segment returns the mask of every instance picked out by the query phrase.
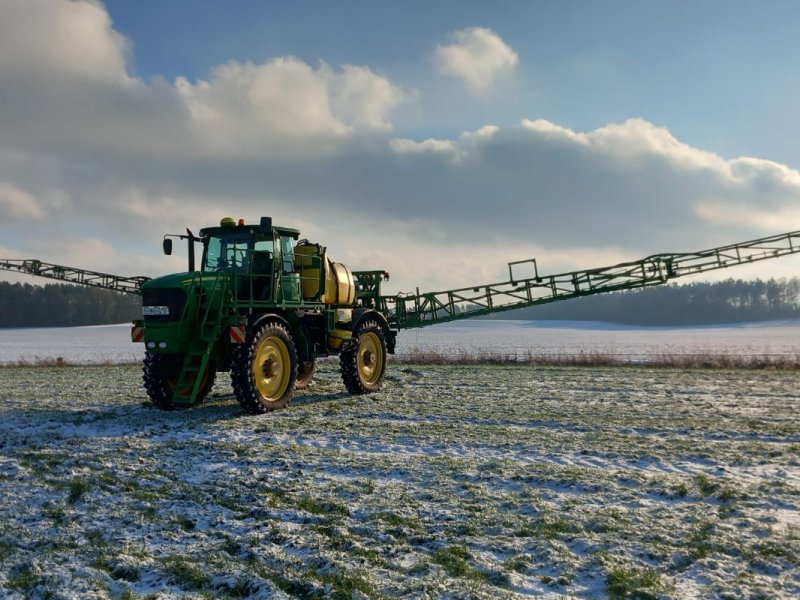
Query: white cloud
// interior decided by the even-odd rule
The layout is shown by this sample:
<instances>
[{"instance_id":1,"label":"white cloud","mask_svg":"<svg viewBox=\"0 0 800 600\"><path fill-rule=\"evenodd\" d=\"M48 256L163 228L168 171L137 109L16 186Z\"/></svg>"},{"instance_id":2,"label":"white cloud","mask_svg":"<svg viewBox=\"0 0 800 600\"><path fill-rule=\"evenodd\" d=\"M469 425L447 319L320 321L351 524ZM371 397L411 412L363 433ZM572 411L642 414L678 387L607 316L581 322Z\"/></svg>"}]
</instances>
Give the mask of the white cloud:
<instances>
[{"instance_id":1,"label":"white cloud","mask_svg":"<svg viewBox=\"0 0 800 600\"><path fill-rule=\"evenodd\" d=\"M451 44L437 47L434 54L435 65L442 73L463 79L473 91L482 92L488 89L499 76L511 73L518 63L518 55L491 29L478 27L458 31L451 34Z\"/></svg>"},{"instance_id":2,"label":"white cloud","mask_svg":"<svg viewBox=\"0 0 800 600\"><path fill-rule=\"evenodd\" d=\"M125 66L129 51L129 42L111 27L111 19L101 3L89 0L73 1L32 0L4 0L0 5L0 72L16 72L24 75L29 69L41 76L45 74L52 78L101 79L121 84L128 79Z\"/></svg>"},{"instance_id":3,"label":"white cloud","mask_svg":"<svg viewBox=\"0 0 800 600\"><path fill-rule=\"evenodd\" d=\"M695 210L697 216L705 222L713 226L722 227L734 226L745 228L757 228L764 231L783 232L787 227L794 228L800 227L800 206L787 206L779 208L777 210L764 207L749 206L745 204L734 203L726 200L717 200L698 203Z\"/></svg>"},{"instance_id":4,"label":"white cloud","mask_svg":"<svg viewBox=\"0 0 800 600\"><path fill-rule=\"evenodd\" d=\"M390 140L390 147L396 152L400 154L407 153L425 153L430 152L437 153L454 153L456 148L455 142L448 140L438 140L431 138L418 142L412 139L407 139L399 138Z\"/></svg>"},{"instance_id":5,"label":"white cloud","mask_svg":"<svg viewBox=\"0 0 800 600\"><path fill-rule=\"evenodd\" d=\"M473 145L492 138L500 130L497 126L486 125L473 132L463 132L459 140L440 140L429 138L420 142L412 139L402 138L390 139L389 144L392 150L399 154L412 154L435 153L448 156L455 161L469 154L469 150Z\"/></svg>"},{"instance_id":6,"label":"white cloud","mask_svg":"<svg viewBox=\"0 0 800 600\"><path fill-rule=\"evenodd\" d=\"M276 155L326 153L350 136L390 131L392 111L411 95L365 66L344 65L335 69L323 63L316 68L292 56L278 57L259 63L230 61L211 70L209 77L193 81L179 76L172 85L160 78L147 83L131 74L127 64L130 44L111 27L111 21L102 5L91 0L5 0L0 7L0 133L15 140L15 150L70 154L72 160L83 160L82 152L92 155L146 156L153 160L179 155L210 158L222 155L249 158L255 153Z\"/></svg>"},{"instance_id":7,"label":"white cloud","mask_svg":"<svg viewBox=\"0 0 800 600\"><path fill-rule=\"evenodd\" d=\"M345 122L358 129L371 129L383 131L392 131L392 125L388 119L388 113L399 104L409 98L408 94L385 78L374 74L368 67L347 65L342 68L342 74L336 74L328 69L327 77L331 98L331 106L335 114Z\"/></svg>"},{"instance_id":8,"label":"white cloud","mask_svg":"<svg viewBox=\"0 0 800 600\"><path fill-rule=\"evenodd\" d=\"M275 59L262 65L244 64L231 62L216 68L210 81L199 81L193 84L184 78L177 79L176 88L180 97L189 108L194 127L205 138L220 134L237 141L272 133L283 135L342 134L348 131L347 125L335 117L330 106L326 82L309 65L291 57Z\"/></svg>"},{"instance_id":9,"label":"white cloud","mask_svg":"<svg viewBox=\"0 0 800 600\"><path fill-rule=\"evenodd\" d=\"M34 196L19 188L11 184L0 181L0 207L6 216L6 220L15 221L20 221L30 219L41 219L45 214L39 203Z\"/></svg>"},{"instance_id":10,"label":"white cloud","mask_svg":"<svg viewBox=\"0 0 800 600\"><path fill-rule=\"evenodd\" d=\"M191 83L186 78L178 78L175 89L191 115L191 127L196 137L212 147L222 147L228 150L278 149L276 138L283 142L289 139L296 143L303 140L314 139L314 144L304 144L305 149L312 149L320 139L335 139L360 131L390 131L389 113L404 97L402 90L366 67L344 66L339 73L324 64L316 69L293 57L280 57L259 65L230 62L215 69L210 80Z\"/></svg>"},{"instance_id":11,"label":"white cloud","mask_svg":"<svg viewBox=\"0 0 800 600\"><path fill-rule=\"evenodd\" d=\"M605 152L630 167L638 167L638 161L654 156L662 156L673 162L682 164L688 168L711 168L727 170L726 161L721 157L710 152L694 148L676 139L666 127L659 127L643 119L633 118L623 123L610 124L599 128L589 133L579 133L542 119L535 120L523 119L522 127L556 143L565 143Z\"/></svg>"}]
</instances>

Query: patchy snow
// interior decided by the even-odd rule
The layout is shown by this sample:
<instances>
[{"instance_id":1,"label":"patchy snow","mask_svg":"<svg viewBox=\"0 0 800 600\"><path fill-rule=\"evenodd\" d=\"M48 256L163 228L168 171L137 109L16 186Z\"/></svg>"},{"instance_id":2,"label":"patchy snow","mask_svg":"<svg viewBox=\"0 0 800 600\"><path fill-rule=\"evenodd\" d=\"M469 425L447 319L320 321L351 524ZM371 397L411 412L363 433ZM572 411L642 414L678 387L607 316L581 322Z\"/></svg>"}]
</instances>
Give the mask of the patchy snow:
<instances>
[{"instance_id":1,"label":"patchy snow","mask_svg":"<svg viewBox=\"0 0 800 600\"><path fill-rule=\"evenodd\" d=\"M658 598L797 598L800 594L800 425L797 373L773 371L687 371L675 369L391 366L385 391L361 398L344 394L335 363L324 361L310 390L297 394L290 409L259 417L242 414L221 374L213 397L201 407L166 414L148 405L136 367L5 368L0 373L0 594L9 598L231 597L235 598L348 597L605 598L615 593Z\"/></svg>"}]
</instances>

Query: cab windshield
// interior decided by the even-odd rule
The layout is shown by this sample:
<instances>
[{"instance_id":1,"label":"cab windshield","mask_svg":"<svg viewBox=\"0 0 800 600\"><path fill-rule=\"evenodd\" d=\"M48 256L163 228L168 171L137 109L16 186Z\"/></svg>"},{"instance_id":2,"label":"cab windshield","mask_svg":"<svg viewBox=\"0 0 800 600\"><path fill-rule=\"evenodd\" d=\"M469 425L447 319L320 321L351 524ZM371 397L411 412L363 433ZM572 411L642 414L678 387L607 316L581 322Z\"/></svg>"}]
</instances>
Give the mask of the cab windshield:
<instances>
[{"instance_id":1,"label":"cab windshield","mask_svg":"<svg viewBox=\"0 0 800 600\"><path fill-rule=\"evenodd\" d=\"M243 271L248 270L253 251L273 253L274 247L272 240L265 240L255 241L252 236L246 233L232 233L221 236L215 235L208 238L204 255L203 272L215 272L232 269Z\"/></svg>"}]
</instances>

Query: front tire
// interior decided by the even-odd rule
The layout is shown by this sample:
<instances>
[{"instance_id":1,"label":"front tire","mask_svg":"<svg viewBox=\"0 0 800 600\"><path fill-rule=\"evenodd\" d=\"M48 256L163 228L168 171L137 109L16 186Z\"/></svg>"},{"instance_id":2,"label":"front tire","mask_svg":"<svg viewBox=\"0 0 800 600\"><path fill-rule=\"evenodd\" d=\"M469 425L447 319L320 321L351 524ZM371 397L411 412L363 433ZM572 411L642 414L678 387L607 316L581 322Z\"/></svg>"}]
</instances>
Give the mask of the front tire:
<instances>
[{"instance_id":1,"label":"front tire","mask_svg":"<svg viewBox=\"0 0 800 600\"><path fill-rule=\"evenodd\" d=\"M384 331L376 321L370 320L359 324L353 332L352 338L344 343L340 356L341 375L344 383L349 392L353 394L364 394L380 391L384 381L387 359L387 351Z\"/></svg>"},{"instance_id":2,"label":"front tire","mask_svg":"<svg viewBox=\"0 0 800 600\"><path fill-rule=\"evenodd\" d=\"M216 372L213 365L210 363L203 375L204 379L194 403L189 403L191 388L179 391L179 398L186 401L178 404L173 403L174 392L178 382L183 361L183 355L175 354L154 354L146 353L143 366L143 376L145 388L152 403L157 407L163 410L170 410L198 405L204 400L213 388Z\"/></svg>"},{"instance_id":3,"label":"front tire","mask_svg":"<svg viewBox=\"0 0 800 600\"><path fill-rule=\"evenodd\" d=\"M249 335L245 343L237 346L233 354L231 368L231 379L236 398L245 411L254 414L260 414L287 407L297 376L297 354L295 345L287 328L279 322L271 321L264 324Z\"/></svg>"}]
</instances>

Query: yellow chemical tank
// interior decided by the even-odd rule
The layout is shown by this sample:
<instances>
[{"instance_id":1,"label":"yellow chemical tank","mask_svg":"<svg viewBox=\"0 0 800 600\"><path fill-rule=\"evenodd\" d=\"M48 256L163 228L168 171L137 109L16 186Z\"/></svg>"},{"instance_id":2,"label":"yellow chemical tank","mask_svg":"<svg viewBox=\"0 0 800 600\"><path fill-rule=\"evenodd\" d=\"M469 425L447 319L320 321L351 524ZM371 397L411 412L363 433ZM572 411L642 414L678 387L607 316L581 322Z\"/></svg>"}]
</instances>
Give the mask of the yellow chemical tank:
<instances>
[{"instance_id":1,"label":"yellow chemical tank","mask_svg":"<svg viewBox=\"0 0 800 600\"><path fill-rule=\"evenodd\" d=\"M341 349L343 342L349 340L352 336L351 332L346 330L340 329L334 329L330 334L328 338L328 344L331 349L337 350Z\"/></svg>"},{"instance_id":2,"label":"yellow chemical tank","mask_svg":"<svg viewBox=\"0 0 800 600\"><path fill-rule=\"evenodd\" d=\"M330 261L326 255L326 248L319 245L301 241L295 248L295 267L301 278L303 294L303 299L311 301L320 301L330 305L348 306L353 304L355 300L355 283L351 270L344 264ZM325 286L320 294L320 284Z\"/></svg>"},{"instance_id":3,"label":"yellow chemical tank","mask_svg":"<svg viewBox=\"0 0 800 600\"><path fill-rule=\"evenodd\" d=\"M302 241L294 248L295 258L295 270L300 276L302 284L302 292L304 300L319 300L321 279L320 274L321 265L325 262L325 248L319 245Z\"/></svg>"}]
</instances>

